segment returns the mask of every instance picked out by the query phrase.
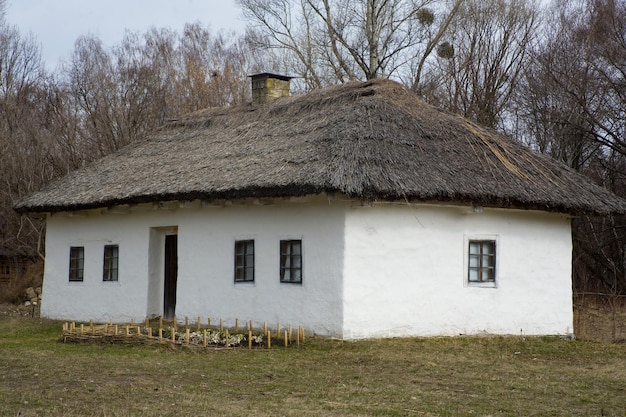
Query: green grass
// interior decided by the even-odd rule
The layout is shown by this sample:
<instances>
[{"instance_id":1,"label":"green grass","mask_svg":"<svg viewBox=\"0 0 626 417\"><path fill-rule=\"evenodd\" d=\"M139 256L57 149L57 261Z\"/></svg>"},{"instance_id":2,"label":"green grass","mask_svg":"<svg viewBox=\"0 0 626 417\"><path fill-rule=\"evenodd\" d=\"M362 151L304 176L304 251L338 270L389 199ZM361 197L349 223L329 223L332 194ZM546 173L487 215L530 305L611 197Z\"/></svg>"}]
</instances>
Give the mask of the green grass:
<instances>
[{"instance_id":1,"label":"green grass","mask_svg":"<svg viewBox=\"0 0 626 417\"><path fill-rule=\"evenodd\" d=\"M348 342L309 337L305 345L290 348L274 347L270 351L241 349L194 351L171 347L60 343L61 323L34 318L0 317L0 416L360 416L626 416L626 345L561 340L557 338L481 337L391 339Z\"/></svg>"}]
</instances>

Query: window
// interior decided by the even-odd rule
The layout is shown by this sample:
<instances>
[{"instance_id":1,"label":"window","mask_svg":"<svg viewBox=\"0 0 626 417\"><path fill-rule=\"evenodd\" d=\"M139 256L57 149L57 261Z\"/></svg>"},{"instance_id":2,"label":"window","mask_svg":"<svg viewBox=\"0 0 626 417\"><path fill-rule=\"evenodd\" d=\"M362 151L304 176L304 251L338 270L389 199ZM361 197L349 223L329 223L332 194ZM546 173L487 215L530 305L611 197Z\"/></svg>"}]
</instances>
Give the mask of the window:
<instances>
[{"instance_id":1,"label":"window","mask_svg":"<svg viewBox=\"0 0 626 417\"><path fill-rule=\"evenodd\" d=\"M84 247L70 247L70 252L69 282L83 282L84 262Z\"/></svg>"},{"instance_id":2,"label":"window","mask_svg":"<svg viewBox=\"0 0 626 417\"><path fill-rule=\"evenodd\" d=\"M118 272L119 254L119 250L118 245L105 245L104 250L103 278L103 281L118 281Z\"/></svg>"},{"instance_id":3,"label":"window","mask_svg":"<svg viewBox=\"0 0 626 417\"><path fill-rule=\"evenodd\" d=\"M468 262L469 260L468 271L468 279L469 283L495 283L496 271L496 244L495 240L470 240L469 245Z\"/></svg>"},{"instance_id":4,"label":"window","mask_svg":"<svg viewBox=\"0 0 626 417\"><path fill-rule=\"evenodd\" d=\"M302 244L301 240L280 240L280 281L288 283L302 283Z\"/></svg>"},{"instance_id":5,"label":"window","mask_svg":"<svg viewBox=\"0 0 626 417\"><path fill-rule=\"evenodd\" d=\"M242 240L240 241L235 241L235 282L254 282L254 240Z\"/></svg>"}]
</instances>

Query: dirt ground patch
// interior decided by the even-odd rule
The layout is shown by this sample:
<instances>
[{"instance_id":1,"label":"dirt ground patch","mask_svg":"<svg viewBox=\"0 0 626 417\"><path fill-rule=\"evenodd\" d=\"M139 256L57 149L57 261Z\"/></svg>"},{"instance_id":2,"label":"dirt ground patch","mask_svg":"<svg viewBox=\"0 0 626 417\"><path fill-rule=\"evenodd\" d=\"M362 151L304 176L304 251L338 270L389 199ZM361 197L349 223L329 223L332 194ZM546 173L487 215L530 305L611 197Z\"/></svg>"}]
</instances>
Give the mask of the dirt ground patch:
<instances>
[{"instance_id":1,"label":"dirt ground patch","mask_svg":"<svg viewBox=\"0 0 626 417\"><path fill-rule=\"evenodd\" d=\"M38 306L26 306L23 304L16 305L12 304L0 303L0 318L17 317L39 317L40 314Z\"/></svg>"}]
</instances>

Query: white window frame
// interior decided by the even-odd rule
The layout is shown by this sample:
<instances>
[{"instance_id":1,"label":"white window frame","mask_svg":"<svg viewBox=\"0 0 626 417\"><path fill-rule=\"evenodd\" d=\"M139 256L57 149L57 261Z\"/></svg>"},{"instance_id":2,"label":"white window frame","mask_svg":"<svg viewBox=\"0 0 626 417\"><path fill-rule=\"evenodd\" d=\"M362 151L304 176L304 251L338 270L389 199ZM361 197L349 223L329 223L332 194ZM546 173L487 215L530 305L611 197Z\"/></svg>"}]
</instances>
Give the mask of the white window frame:
<instances>
[{"instance_id":1,"label":"white window frame","mask_svg":"<svg viewBox=\"0 0 626 417\"><path fill-rule=\"evenodd\" d=\"M463 282L465 287L478 288L498 288L500 277L500 261L502 249L500 243L500 236L496 234L464 234L463 251L464 256L463 263ZM481 282L474 282L469 280L469 247L471 241L493 241L495 244L495 275L493 281Z\"/></svg>"}]
</instances>

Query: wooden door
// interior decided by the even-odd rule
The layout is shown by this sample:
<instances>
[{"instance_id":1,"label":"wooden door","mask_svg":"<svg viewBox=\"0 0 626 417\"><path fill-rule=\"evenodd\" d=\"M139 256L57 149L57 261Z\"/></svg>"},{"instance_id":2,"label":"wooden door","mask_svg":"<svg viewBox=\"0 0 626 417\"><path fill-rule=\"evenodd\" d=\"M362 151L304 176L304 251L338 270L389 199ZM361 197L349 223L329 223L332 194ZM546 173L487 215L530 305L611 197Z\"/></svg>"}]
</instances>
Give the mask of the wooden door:
<instances>
[{"instance_id":1,"label":"wooden door","mask_svg":"<svg viewBox=\"0 0 626 417\"><path fill-rule=\"evenodd\" d=\"M172 319L175 314L176 299L177 279L177 235L165 235L165 255L164 278L164 298L163 317L167 319Z\"/></svg>"}]
</instances>

